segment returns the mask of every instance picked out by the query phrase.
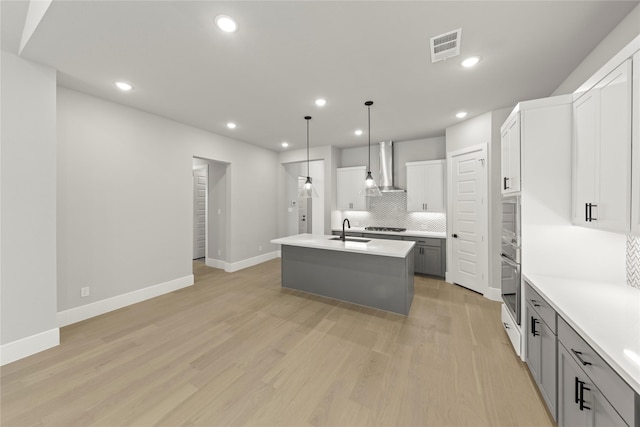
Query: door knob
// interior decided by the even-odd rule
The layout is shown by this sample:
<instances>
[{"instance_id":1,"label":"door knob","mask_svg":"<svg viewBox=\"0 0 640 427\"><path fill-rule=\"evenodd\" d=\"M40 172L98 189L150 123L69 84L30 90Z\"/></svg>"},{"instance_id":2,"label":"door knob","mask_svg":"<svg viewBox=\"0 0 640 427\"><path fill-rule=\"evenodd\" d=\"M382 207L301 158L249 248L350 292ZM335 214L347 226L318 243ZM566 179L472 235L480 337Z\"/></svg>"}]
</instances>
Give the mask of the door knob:
<instances>
[{"instance_id":1,"label":"door knob","mask_svg":"<svg viewBox=\"0 0 640 427\"><path fill-rule=\"evenodd\" d=\"M455 232L454 234L452 234L453 239L454 238L458 238L458 236Z\"/></svg>"}]
</instances>

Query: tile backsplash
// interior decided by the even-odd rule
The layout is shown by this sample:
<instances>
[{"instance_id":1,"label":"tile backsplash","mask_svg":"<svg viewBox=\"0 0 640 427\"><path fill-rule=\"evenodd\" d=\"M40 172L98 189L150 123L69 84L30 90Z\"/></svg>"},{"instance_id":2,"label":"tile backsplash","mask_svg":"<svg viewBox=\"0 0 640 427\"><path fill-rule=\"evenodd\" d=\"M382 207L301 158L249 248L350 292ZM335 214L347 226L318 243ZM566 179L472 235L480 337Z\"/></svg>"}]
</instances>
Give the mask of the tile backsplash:
<instances>
[{"instance_id":1,"label":"tile backsplash","mask_svg":"<svg viewBox=\"0 0 640 427\"><path fill-rule=\"evenodd\" d=\"M626 257L627 285L640 289L640 236L627 235Z\"/></svg>"},{"instance_id":2,"label":"tile backsplash","mask_svg":"<svg viewBox=\"0 0 640 427\"><path fill-rule=\"evenodd\" d=\"M405 228L409 230L418 230L434 232L446 232L446 213L418 212L406 212L407 200L407 196L406 192L394 192L392 193L383 193L382 197L371 197L368 201L369 211L342 211L337 224L332 224L334 228L339 228L341 221L345 218L349 218L352 226L357 227L376 226L399 227Z\"/></svg>"}]
</instances>

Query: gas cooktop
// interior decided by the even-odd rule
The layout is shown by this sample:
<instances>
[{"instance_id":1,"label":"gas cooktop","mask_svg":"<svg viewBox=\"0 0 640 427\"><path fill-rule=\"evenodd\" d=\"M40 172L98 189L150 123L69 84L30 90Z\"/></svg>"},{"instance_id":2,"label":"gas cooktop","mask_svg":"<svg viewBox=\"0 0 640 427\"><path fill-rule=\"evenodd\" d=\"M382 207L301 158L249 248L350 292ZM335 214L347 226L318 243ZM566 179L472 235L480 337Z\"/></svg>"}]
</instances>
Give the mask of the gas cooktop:
<instances>
[{"instance_id":1,"label":"gas cooktop","mask_svg":"<svg viewBox=\"0 0 640 427\"><path fill-rule=\"evenodd\" d=\"M402 232L406 231L406 228L388 227L378 227L372 226L370 227L365 227L365 230L370 231L383 231L398 232Z\"/></svg>"}]
</instances>

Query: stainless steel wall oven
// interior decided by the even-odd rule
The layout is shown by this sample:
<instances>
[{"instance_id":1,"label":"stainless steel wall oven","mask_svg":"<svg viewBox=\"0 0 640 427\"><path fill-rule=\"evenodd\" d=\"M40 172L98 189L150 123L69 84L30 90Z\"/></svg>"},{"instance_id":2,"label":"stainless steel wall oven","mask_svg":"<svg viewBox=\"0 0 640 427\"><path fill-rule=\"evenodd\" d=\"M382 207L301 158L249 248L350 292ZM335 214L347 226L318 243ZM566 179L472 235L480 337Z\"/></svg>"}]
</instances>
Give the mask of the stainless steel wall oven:
<instances>
[{"instance_id":1,"label":"stainless steel wall oven","mask_svg":"<svg viewBox=\"0 0 640 427\"><path fill-rule=\"evenodd\" d=\"M501 254L501 287L502 299L514 318L517 324L520 325L521 299L521 268L520 249L521 245L520 222L520 197L504 197L502 204L502 231Z\"/></svg>"}]
</instances>

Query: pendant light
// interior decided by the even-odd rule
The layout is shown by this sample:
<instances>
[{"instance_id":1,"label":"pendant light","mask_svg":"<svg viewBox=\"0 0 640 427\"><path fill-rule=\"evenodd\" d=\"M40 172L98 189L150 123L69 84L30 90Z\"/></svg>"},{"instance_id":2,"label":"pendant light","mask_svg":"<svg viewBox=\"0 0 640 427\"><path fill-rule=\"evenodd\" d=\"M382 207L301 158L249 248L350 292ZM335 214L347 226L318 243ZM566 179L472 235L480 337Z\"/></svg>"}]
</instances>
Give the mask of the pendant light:
<instances>
[{"instance_id":1,"label":"pendant light","mask_svg":"<svg viewBox=\"0 0 640 427\"><path fill-rule=\"evenodd\" d=\"M382 194L374 180L371 173L371 166L370 157L371 147L370 114L370 108L372 104L373 106L373 101L366 101L364 106L367 106L368 116L368 163L367 172L364 184L362 188L359 193L360 195L364 195L368 197L378 197L382 196Z\"/></svg>"},{"instance_id":2,"label":"pendant light","mask_svg":"<svg viewBox=\"0 0 640 427\"><path fill-rule=\"evenodd\" d=\"M309 155L309 122L312 117L310 116L304 116L307 123L307 173L306 180L302 187L299 190L298 194L298 198L312 198L319 197L315 189L312 184L312 180L310 176L309 169L309 162L310 164Z\"/></svg>"}]
</instances>

